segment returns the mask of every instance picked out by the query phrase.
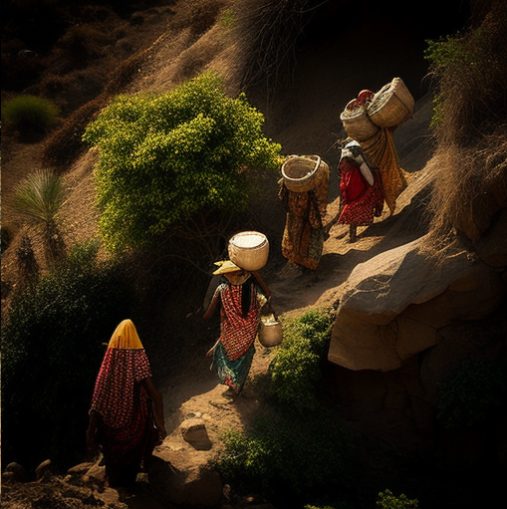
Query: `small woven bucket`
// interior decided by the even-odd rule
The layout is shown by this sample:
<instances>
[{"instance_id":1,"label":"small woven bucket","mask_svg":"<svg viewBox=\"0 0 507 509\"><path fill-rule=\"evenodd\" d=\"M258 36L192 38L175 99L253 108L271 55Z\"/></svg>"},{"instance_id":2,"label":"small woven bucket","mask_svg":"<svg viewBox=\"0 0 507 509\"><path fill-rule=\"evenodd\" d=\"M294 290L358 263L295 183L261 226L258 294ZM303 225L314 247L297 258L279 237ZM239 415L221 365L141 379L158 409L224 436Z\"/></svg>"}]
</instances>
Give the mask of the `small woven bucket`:
<instances>
[{"instance_id":1,"label":"small woven bucket","mask_svg":"<svg viewBox=\"0 0 507 509\"><path fill-rule=\"evenodd\" d=\"M282 175L287 189L294 192L306 192L312 190L314 187L314 183L321 164L321 158L318 156L307 155L309 156L291 156L282 164Z\"/></svg>"},{"instance_id":2,"label":"small woven bucket","mask_svg":"<svg viewBox=\"0 0 507 509\"><path fill-rule=\"evenodd\" d=\"M230 260L238 266L245 270L250 271L260 270L267 263L269 252L269 243L267 237L262 233L255 231L243 231L233 236L229 241L228 250Z\"/></svg>"},{"instance_id":3,"label":"small woven bucket","mask_svg":"<svg viewBox=\"0 0 507 509\"><path fill-rule=\"evenodd\" d=\"M360 142L368 139L375 135L380 128L372 122L369 117L367 111L363 106L359 106L349 109L348 105L356 100L352 100L347 106L340 115L343 126L348 135L353 139Z\"/></svg>"},{"instance_id":4,"label":"small woven bucket","mask_svg":"<svg viewBox=\"0 0 507 509\"><path fill-rule=\"evenodd\" d=\"M280 345L283 340L283 327L276 314L268 303L261 311L258 333L258 339L262 346L268 348Z\"/></svg>"},{"instance_id":5,"label":"small woven bucket","mask_svg":"<svg viewBox=\"0 0 507 509\"><path fill-rule=\"evenodd\" d=\"M410 118L414 109L414 99L401 78L396 77L388 84L381 88L374 96L367 108L368 115L372 122L379 127L386 128L394 127L404 122Z\"/></svg>"}]
</instances>

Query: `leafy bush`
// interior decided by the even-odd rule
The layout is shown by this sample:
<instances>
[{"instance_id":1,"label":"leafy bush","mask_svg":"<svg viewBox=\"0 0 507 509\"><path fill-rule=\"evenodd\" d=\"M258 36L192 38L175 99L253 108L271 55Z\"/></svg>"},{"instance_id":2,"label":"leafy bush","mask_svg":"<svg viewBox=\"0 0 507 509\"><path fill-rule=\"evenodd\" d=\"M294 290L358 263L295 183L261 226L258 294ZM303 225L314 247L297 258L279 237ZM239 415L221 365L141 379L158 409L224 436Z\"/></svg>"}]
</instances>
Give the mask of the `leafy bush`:
<instances>
[{"instance_id":1,"label":"leafy bush","mask_svg":"<svg viewBox=\"0 0 507 509\"><path fill-rule=\"evenodd\" d=\"M494 362L481 359L464 361L441 386L437 394L438 419L447 427L464 426L470 427L483 422L490 418L498 416L501 412L505 412L505 402L507 398L507 365L503 362Z\"/></svg>"},{"instance_id":2,"label":"leafy bush","mask_svg":"<svg viewBox=\"0 0 507 509\"><path fill-rule=\"evenodd\" d=\"M52 102L43 98L30 95L21 95L5 102L2 106L2 123L6 126L14 130L18 130L22 135L42 134L54 126L57 120L58 112L58 107Z\"/></svg>"},{"instance_id":3,"label":"leafy bush","mask_svg":"<svg viewBox=\"0 0 507 509\"><path fill-rule=\"evenodd\" d=\"M314 390L315 383L320 379L321 373L320 367L327 353L333 320L332 315L326 310L310 310L303 315L284 324L284 340L281 347L277 351L269 368L275 394L281 403L301 413L315 410L317 403Z\"/></svg>"},{"instance_id":4,"label":"leafy bush","mask_svg":"<svg viewBox=\"0 0 507 509\"><path fill-rule=\"evenodd\" d=\"M233 100L224 94L221 78L212 73L207 73L162 96L147 95L121 96L112 102L86 130L83 140L99 148L99 159L96 171L99 204L101 208L100 230L109 249L131 246L139 246L151 241L171 228L210 209L228 213L245 209L251 189L246 180L245 168L277 169L280 146L267 139L262 133L263 115L249 105L244 94Z\"/></svg>"},{"instance_id":5,"label":"leafy bush","mask_svg":"<svg viewBox=\"0 0 507 509\"><path fill-rule=\"evenodd\" d=\"M378 494L379 498L376 503L377 508L384 509L416 509L419 507L418 500L409 500L406 495L402 494L398 497L394 495L390 490L386 490Z\"/></svg>"},{"instance_id":6,"label":"leafy bush","mask_svg":"<svg viewBox=\"0 0 507 509\"><path fill-rule=\"evenodd\" d=\"M122 284L114 267L96 262L97 245L91 244L75 247L59 269L42 278L32 287L19 291L13 298L6 322L2 328L2 455L5 462L17 461L29 468L50 457L56 465L66 467L83 459L88 411L95 380L104 352L104 347L116 325L130 313L129 290Z\"/></svg>"},{"instance_id":7,"label":"leafy bush","mask_svg":"<svg viewBox=\"0 0 507 509\"><path fill-rule=\"evenodd\" d=\"M218 468L224 480L246 491L253 491L265 497L279 507L301 507L303 503L320 498L325 494L336 493L344 500L352 496L355 470L354 448L350 438L341 425L336 415L322 411L298 417L289 414L258 421L253 429L244 434L233 430L224 436L225 450L218 461Z\"/></svg>"}]
</instances>

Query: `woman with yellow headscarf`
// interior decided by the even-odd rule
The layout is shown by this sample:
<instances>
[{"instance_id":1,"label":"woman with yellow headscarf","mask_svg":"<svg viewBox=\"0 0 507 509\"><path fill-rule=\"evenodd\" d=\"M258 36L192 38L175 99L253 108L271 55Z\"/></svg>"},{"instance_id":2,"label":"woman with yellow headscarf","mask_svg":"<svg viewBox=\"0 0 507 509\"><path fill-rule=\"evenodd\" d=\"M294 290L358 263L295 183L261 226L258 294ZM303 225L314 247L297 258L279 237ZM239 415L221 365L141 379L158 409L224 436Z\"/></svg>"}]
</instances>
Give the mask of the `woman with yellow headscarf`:
<instances>
[{"instance_id":1,"label":"woman with yellow headscarf","mask_svg":"<svg viewBox=\"0 0 507 509\"><path fill-rule=\"evenodd\" d=\"M106 476L111 486L129 484L135 481L137 474L149 458L157 442L164 438L166 434L164 423L162 398L152 382L150 364L133 322L127 318L118 325L111 338L96 380L90 411L90 419L87 435L87 446L92 449L96 443L101 444L106 470Z\"/></svg>"},{"instance_id":2,"label":"woman with yellow headscarf","mask_svg":"<svg viewBox=\"0 0 507 509\"><path fill-rule=\"evenodd\" d=\"M217 287L209 305L204 314L204 319L210 319L218 308L220 309L220 338L206 355L213 357L213 366L221 383L228 386L228 391L224 396L236 397L240 394L249 372L255 351L254 343L259 322L260 309L270 296L270 290L257 272L249 272L242 269L229 260L225 260L217 263L220 267L212 274L224 276L221 282Z\"/></svg>"}]
</instances>

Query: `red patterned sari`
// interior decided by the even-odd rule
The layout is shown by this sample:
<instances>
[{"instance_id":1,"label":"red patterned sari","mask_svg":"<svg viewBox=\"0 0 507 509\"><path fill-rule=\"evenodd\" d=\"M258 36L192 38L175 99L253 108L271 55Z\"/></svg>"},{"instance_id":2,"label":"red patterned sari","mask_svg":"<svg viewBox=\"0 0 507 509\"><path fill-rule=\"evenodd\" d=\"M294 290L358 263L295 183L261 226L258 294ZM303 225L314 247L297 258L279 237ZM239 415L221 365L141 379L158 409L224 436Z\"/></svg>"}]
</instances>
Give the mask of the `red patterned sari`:
<instances>
[{"instance_id":1,"label":"red patterned sari","mask_svg":"<svg viewBox=\"0 0 507 509\"><path fill-rule=\"evenodd\" d=\"M248 375L255 351L254 343L258 328L260 307L257 297L257 290L255 285L250 282L245 282L251 289L251 302L249 311L243 316L242 309L242 284L223 283L215 290L220 294L221 304L221 332L220 339L214 351L213 365L221 382L232 388L236 392L240 392Z\"/></svg>"},{"instance_id":2,"label":"red patterned sari","mask_svg":"<svg viewBox=\"0 0 507 509\"><path fill-rule=\"evenodd\" d=\"M369 185L362 175L358 165L344 157L340 162L339 166L340 178L340 190L342 198L343 208L338 221L341 224L347 224L359 226L367 226L373 223L374 216L378 216L382 210L384 198L382 190L382 186L379 173L375 171L375 182L373 186Z\"/></svg>"},{"instance_id":3,"label":"red patterned sari","mask_svg":"<svg viewBox=\"0 0 507 509\"><path fill-rule=\"evenodd\" d=\"M143 380L151 376L150 364L133 324L130 320L125 320L117 328L110 341L97 378L93 395L90 413L95 413L98 418L97 440L102 446L107 477L111 485L133 482L144 461L148 459L156 443L157 435L153 423L151 405L147 392L142 384Z\"/></svg>"}]
</instances>

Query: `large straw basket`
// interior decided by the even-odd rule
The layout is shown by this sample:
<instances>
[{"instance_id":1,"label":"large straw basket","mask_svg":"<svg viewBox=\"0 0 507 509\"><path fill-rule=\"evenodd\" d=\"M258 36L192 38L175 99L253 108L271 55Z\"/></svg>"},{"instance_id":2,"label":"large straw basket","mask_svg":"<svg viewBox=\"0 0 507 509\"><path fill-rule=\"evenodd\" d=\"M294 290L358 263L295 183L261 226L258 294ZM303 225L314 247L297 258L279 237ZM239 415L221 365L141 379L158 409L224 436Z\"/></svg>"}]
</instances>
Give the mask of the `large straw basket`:
<instances>
[{"instance_id":1,"label":"large straw basket","mask_svg":"<svg viewBox=\"0 0 507 509\"><path fill-rule=\"evenodd\" d=\"M340 115L343 126L348 135L356 141L364 141L375 135L380 128L372 122L369 117L366 110L363 106L359 106L349 109L347 104L347 106Z\"/></svg>"},{"instance_id":2,"label":"large straw basket","mask_svg":"<svg viewBox=\"0 0 507 509\"><path fill-rule=\"evenodd\" d=\"M228 250L230 260L238 266L247 271L255 271L261 269L267 263L269 252L269 243L267 237L262 233L255 231L244 231L234 235L229 241Z\"/></svg>"},{"instance_id":3,"label":"large straw basket","mask_svg":"<svg viewBox=\"0 0 507 509\"><path fill-rule=\"evenodd\" d=\"M397 77L375 94L367 109L368 115L373 123L380 127L387 128L397 126L410 118L413 112L414 106L414 99L401 78Z\"/></svg>"},{"instance_id":4,"label":"large straw basket","mask_svg":"<svg viewBox=\"0 0 507 509\"><path fill-rule=\"evenodd\" d=\"M282 174L285 185L290 191L297 192L304 192L313 190L318 171L321 165L321 160L320 156L314 155L307 155L303 156L291 156L282 164Z\"/></svg>"}]
</instances>

